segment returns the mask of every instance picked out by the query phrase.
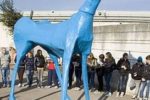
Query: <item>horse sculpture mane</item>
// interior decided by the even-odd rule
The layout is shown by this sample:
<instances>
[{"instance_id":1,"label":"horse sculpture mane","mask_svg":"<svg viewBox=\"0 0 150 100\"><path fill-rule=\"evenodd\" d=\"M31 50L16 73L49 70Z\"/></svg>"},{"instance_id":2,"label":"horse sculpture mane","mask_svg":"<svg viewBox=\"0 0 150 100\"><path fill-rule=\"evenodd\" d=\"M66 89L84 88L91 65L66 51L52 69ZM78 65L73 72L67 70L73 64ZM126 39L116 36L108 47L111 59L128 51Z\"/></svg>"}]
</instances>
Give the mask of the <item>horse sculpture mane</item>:
<instances>
[{"instance_id":1,"label":"horse sculpture mane","mask_svg":"<svg viewBox=\"0 0 150 100\"><path fill-rule=\"evenodd\" d=\"M100 1L101 0L85 0L84 4L81 7L77 13L75 14L69 19L63 22L55 24L53 24L49 22L48 21L35 23L30 19L26 17L23 17L16 22L14 29L14 40L17 52L17 60L15 65L13 74L12 78L10 96L9 95L9 100L15 100L14 91L15 81L17 70L19 66L19 63L23 58L26 54L28 52L36 46L39 45L47 51L49 55L53 60L55 64L56 72L61 85L61 91L62 89L61 96L61 100L66 100L70 99L68 95L67 94L67 87L68 79L69 67L71 58L73 53L79 53L82 57L82 73L84 88L86 100L90 100L88 88L87 67L86 63L87 57L91 51L91 49L93 38L93 18L98 5L99 5ZM62 57L63 59L63 73L62 76L58 65L58 64L58 57Z\"/></svg>"}]
</instances>

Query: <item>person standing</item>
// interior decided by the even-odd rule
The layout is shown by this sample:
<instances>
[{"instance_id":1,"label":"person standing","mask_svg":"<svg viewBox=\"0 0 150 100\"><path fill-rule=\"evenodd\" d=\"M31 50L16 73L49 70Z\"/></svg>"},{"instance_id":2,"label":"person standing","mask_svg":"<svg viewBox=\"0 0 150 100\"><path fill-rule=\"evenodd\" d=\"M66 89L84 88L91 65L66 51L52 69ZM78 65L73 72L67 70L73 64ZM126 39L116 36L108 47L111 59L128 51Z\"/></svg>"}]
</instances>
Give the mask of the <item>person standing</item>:
<instances>
[{"instance_id":1,"label":"person standing","mask_svg":"<svg viewBox=\"0 0 150 100\"><path fill-rule=\"evenodd\" d=\"M71 62L70 60L69 73L69 85L68 89L71 89L72 87L73 76L74 72L74 68L73 61L75 57L75 55L72 55Z\"/></svg>"},{"instance_id":2,"label":"person standing","mask_svg":"<svg viewBox=\"0 0 150 100\"><path fill-rule=\"evenodd\" d=\"M9 51L10 59L10 64L9 62L10 73L9 80L10 78L10 83L9 83L11 87L11 78L13 73L14 65L15 67L16 57L16 50L12 47L11 46Z\"/></svg>"},{"instance_id":3,"label":"person standing","mask_svg":"<svg viewBox=\"0 0 150 100\"><path fill-rule=\"evenodd\" d=\"M23 78L25 70L25 62L26 56L24 56L22 60L20 62L18 69L18 76L19 82L18 87L20 87L24 86L23 82Z\"/></svg>"},{"instance_id":4,"label":"person standing","mask_svg":"<svg viewBox=\"0 0 150 100\"><path fill-rule=\"evenodd\" d=\"M43 76L45 65L45 59L43 55L41 50L39 50L41 49L37 50L37 52L35 56L35 66L37 70L37 87L40 88L42 87L43 80Z\"/></svg>"},{"instance_id":5,"label":"person standing","mask_svg":"<svg viewBox=\"0 0 150 100\"><path fill-rule=\"evenodd\" d=\"M76 79L75 86L75 90L80 90L82 82L81 77L82 72L81 65L82 67L81 62L81 58L80 54L75 54L74 57L73 62L72 62L75 69L75 75Z\"/></svg>"},{"instance_id":6,"label":"person standing","mask_svg":"<svg viewBox=\"0 0 150 100\"><path fill-rule=\"evenodd\" d=\"M104 69L104 61L105 57L104 54L100 54L99 57L98 64L96 68L96 72L98 81L98 91L93 92L96 93L103 91L103 77L104 71L103 73Z\"/></svg>"},{"instance_id":7,"label":"person standing","mask_svg":"<svg viewBox=\"0 0 150 100\"><path fill-rule=\"evenodd\" d=\"M135 98L139 99L139 89L142 77L142 74L144 70L144 64L142 58L143 57L138 57L137 61L138 62L134 64L130 72L131 72L131 76L134 81L135 85L135 91L133 97L132 95L132 99L137 99Z\"/></svg>"},{"instance_id":8,"label":"person standing","mask_svg":"<svg viewBox=\"0 0 150 100\"><path fill-rule=\"evenodd\" d=\"M150 98L150 56L149 54L146 58L146 65L144 67L144 71L143 69L141 84L139 90L139 96L140 94L139 100L149 100Z\"/></svg>"},{"instance_id":9,"label":"person standing","mask_svg":"<svg viewBox=\"0 0 150 100\"><path fill-rule=\"evenodd\" d=\"M2 80L3 87L7 87L9 84L8 80L9 78L9 70L10 56L8 52L7 52L5 47L4 47L0 50L2 50L2 52L0 56L0 64L1 68Z\"/></svg>"},{"instance_id":10,"label":"person standing","mask_svg":"<svg viewBox=\"0 0 150 100\"><path fill-rule=\"evenodd\" d=\"M95 74L95 69L97 65L97 61L93 54L91 53L89 56L87 64L88 66L89 72L88 76L89 74L89 86L91 90L91 92L94 92L95 88L95 82L94 84Z\"/></svg>"},{"instance_id":11,"label":"person standing","mask_svg":"<svg viewBox=\"0 0 150 100\"><path fill-rule=\"evenodd\" d=\"M32 85L34 72L34 58L32 52L28 52L27 56L25 60L25 64L26 68L25 66L26 71L27 81L28 87L31 87Z\"/></svg>"},{"instance_id":12,"label":"person standing","mask_svg":"<svg viewBox=\"0 0 150 100\"><path fill-rule=\"evenodd\" d=\"M55 65L53 61L51 61L53 60L49 58L47 63L48 73L48 86L46 87L51 88L52 86L52 82L54 82L55 88L59 88L57 77L56 70L55 69Z\"/></svg>"},{"instance_id":13,"label":"person standing","mask_svg":"<svg viewBox=\"0 0 150 100\"><path fill-rule=\"evenodd\" d=\"M110 52L108 52L107 51L106 56L104 64L104 79L105 83L106 93L107 95L105 96L111 96L111 79L113 70L116 65L115 60Z\"/></svg>"},{"instance_id":14,"label":"person standing","mask_svg":"<svg viewBox=\"0 0 150 100\"><path fill-rule=\"evenodd\" d=\"M130 69L130 63L128 59L128 54L126 53L124 53L122 58L118 61L117 66L118 71L119 69L119 75L120 73L119 79L118 88L116 97L118 97L120 94L120 97L123 97L125 94L126 87L128 78L128 76Z\"/></svg>"}]
</instances>

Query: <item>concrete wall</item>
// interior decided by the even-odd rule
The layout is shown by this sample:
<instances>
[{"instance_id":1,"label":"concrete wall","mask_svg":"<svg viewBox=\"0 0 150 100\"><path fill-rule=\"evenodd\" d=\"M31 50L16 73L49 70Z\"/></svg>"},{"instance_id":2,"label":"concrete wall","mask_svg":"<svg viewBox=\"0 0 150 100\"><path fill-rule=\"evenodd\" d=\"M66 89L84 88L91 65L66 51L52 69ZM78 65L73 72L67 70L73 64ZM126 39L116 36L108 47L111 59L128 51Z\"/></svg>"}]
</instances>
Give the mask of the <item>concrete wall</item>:
<instances>
[{"instance_id":1,"label":"concrete wall","mask_svg":"<svg viewBox=\"0 0 150 100\"><path fill-rule=\"evenodd\" d=\"M138 56L142 56L144 59L149 53L150 55L150 24L133 24L129 25L120 25L106 26L94 27L94 38L93 45L92 49L95 54L96 55L102 53L104 53L108 51L111 51L115 58L118 59L121 57L124 52L130 52L130 54L132 57L131 59L137 58Z\"/></svg>"},{"instance_id":2,"label":"concrete wall","mask_svg":"<svg viewBox=\"0 0 150 100\"><path fill-rule=\"evenodd\" d=\"M129 53L129 58L132 66L134 64L138 56L142 56L145 62L145 57L150 54L150 24L131 24L129 25L120 25L106 26L102 26L94 27L94 39L93 44L92 51L97 58L99 54L104 53L104 54L109 51L110 51L116 60L116 63L121 56L122 58L122 54L125 52ZM134 91L130 91L129 86L128 84L127 92L128 95ZM114 82L114 86L116 86L116 83L115 83L117 79L114 79L113 82ZM131 77L129 77L128 83L129 84ZM116 72L113 77L117 77Z\"/></svg>"}]
</instances>

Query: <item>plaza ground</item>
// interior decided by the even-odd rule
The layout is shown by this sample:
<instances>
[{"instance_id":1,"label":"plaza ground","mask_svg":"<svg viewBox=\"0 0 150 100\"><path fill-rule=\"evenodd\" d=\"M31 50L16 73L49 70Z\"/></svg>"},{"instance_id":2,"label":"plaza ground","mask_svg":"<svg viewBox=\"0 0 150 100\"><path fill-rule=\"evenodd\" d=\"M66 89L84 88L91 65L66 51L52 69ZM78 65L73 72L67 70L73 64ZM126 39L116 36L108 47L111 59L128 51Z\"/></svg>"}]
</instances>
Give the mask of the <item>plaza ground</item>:
<instances>
[{"instance_id":1,"label":"plaza ground","mask_svg":"<svg viewBox=\"0 0 150 100\"><path fill-rule=\"evenodd\" d=\"M25 87L21 88L16 87L15 93L17 100L60 100L60 94L61 90L59 89L53 88L55 87L49 88L38 88L35 86L31 87L33 88L29 88ZM127 95L121 98L122 97L115 97L116 93L114 92L112 96L110 97L105 96L103 93L95 94L90 92L90 94L91 100L131 100L131 96L129 96ZM85 100L83 89L79 91L76 91L73 89L69 90L68 89L68 93L72 100ZM1 88L0 91L0 100L8 100L9 88Z\"/></svg>"},{"instance_id":2,"label":"plaza ground","mask_svg":"<svg viewBox=\"0 0 150 100\"><path fill-rule=\"evenodd\" d=\"M55 87L49 88L44 88L46 87L41 88L37 88L36 86L36 82L34 79L34 83L32 87L30 88L29 88L26 86L19 88L21 87L17 87L17 83L19 82L16 82L15 93L16 99L19 100L60 100L61 91L60 88L56 89ZM125 96L121 98L122 97L116 97L116 93L115 91L111 97L108 97L102 92L98 94L94 94L93 92L89 92L90 94L90 96L91 100L132 100L131 97L132 96L126 95ZM80 91L75 91L73 87L72 89L68 90L68 93L71 98L71 100L85 100L84 91L83 89L79 90ZM10 88L6 87L8 88L0 88L0 100L8 100L9 92ZM46 74L45 72L44 82L45 80L45 86L46 84ZM0 78L1 80L1 75Z\"/></svg>"}]
</instances>

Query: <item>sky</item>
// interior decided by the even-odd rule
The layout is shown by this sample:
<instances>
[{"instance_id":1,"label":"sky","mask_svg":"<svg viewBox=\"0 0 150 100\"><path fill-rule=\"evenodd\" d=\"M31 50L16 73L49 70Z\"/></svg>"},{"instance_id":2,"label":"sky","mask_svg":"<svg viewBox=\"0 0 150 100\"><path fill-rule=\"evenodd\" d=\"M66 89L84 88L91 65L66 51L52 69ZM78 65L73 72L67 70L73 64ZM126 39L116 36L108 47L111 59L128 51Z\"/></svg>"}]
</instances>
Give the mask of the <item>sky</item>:
<instances>
[{"instance_id":1,"label":"sky","mask_svg":"<svg viewBox=\"0 0 150 100\"><path fill-rule=\"evenodd\" d=\"M24 10L22 11L37 10L46 10L44 11L49 10L78 10L81 5L82 5L84 1L87 1L85 0L14 0L14 5L16 9L21 11ZM101 2L98 8L100 10L118 11L150 11L150 0L101 0ZM0 0L1 1L3 0Z\"/></svg>"}]
</instances>

